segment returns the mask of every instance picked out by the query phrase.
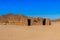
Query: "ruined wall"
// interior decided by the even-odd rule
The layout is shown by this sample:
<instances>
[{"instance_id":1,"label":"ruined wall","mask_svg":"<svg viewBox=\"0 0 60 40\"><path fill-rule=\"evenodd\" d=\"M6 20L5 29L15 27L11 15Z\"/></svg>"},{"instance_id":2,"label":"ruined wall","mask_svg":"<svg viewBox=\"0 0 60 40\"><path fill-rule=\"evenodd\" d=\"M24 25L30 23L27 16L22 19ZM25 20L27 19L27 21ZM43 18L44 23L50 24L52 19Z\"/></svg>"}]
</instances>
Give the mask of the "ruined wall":
<instances>
[{"instance_id":1,"label":"ruined wall","mask_svg":"<svg viewBox=\"0 0 60 40\"><path fill-rule=\"evenodd\" d=\"M27 17L23 15L14 15L16 16L12 15L8 15L6 16L7 20L5 20L9 22L6 24L15 25L26 26L27 26Z\"/></svg>"},{"instance_id":2,"label":"ruined wall","mask_svg":"<svg viewBox=\"0 0 60 40\"><path fill-rule=\"evenodd\" d=\"M15 22L14 15L12 14L7 14L9 15L5 15L2 17L6 20L4 20L5 25L9 25L7 24L11 25L14 25L15 24L14 20Z\"/></svg>"},{"instance_id":3,"label":"ruined wall","mask_svg":"<svg viewBox=\"0 0 60 40\"><path fill-rule=\"evenodd\" d=\"M51 25L51 20L46 18L45 19L41 18L30 18L31 22L31 26L36 25Z\"/></svg>"},{"instance_id":4,"label":"ruined wall","mask_svg":"<svg viewBox=\"0 0 60 40\"><path fill-rule=\"evenodd\" d=\"M4 20L3 17L0 16L0 24L3 24L4 21L2 20Z\"/></svg>"},{"instance_id":5,"label":"ruined wall","mask_svg":"<svg viewBox=\"0 0 60 40\"><path fill-rule=\"evenodd\" d=\"M29 18L23 15L19 15L7 14L8 15L0 16L0 24L7 25L18 25L23 26L27 26L40 25L45 25L43 24L47 25L51 25L51 20L46 18L44 22L44 19L42 18L35 18L29 17Z\"/></svg>"},{"instance_id":6,"label":"ruined wall","mask_svg":"<svg viewBox=\"0 0 60 40\"><path fill-rule=\"evenodd\" d=\"M44 18L43 21L43 25L51 25L51 20L47 18Z\"/></svg>"},{"instance_id":7,"label":"ruined wall","mask_svg":"<svg viewBox=\"0 0 60 40\"><path fill-rule=\"evenodd\" d=\"M20 25L23 26L28 26L28 22L27 21L28 17L24 16L20 16Z\"/></svg>"},{"instance_id":8,"label":"ruined wall","mask_svg":"<svg viewBox=\"0 0 60 40\"><path fill-rule=\"evenodd\" d=\"M42 25L43 18L30 18L31 22L31 26L36 25Z\"/></svg>"}]
</instances>

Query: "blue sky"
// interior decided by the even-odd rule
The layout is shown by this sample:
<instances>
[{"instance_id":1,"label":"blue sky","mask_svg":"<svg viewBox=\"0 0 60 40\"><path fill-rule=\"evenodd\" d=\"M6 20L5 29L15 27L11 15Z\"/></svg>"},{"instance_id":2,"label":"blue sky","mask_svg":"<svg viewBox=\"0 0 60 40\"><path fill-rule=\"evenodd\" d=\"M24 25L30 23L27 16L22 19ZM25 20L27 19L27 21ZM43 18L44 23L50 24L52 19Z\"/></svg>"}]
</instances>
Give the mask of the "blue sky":
<instances>
[{"instance_id":1,"label":"blue sky","mask_svg":"<svg viewBox=\"0 0 60 40\"><path fill-rule=\"evenodd\" d=\"M56 19L60 18L60 0L0 0L0 15L9 14L7 13L19 14L23 14L27 16L38 17L48 18L52 19Z\"/></svg>"}]
</instances>

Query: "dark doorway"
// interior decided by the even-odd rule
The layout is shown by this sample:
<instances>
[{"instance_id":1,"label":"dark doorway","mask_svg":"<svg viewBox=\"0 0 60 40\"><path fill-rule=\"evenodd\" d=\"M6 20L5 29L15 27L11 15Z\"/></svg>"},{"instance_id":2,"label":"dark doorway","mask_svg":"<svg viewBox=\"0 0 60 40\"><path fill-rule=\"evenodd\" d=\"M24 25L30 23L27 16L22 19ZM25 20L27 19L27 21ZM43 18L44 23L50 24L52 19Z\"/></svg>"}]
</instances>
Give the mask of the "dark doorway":
<instances>
[{"instance_id":1,"label":"dark doorway","mask_svg":"<svg viewBox=\"0 0 60 40\"><path fill-rule=\"evenodd\" d=\"M28 20L28 26L32 25L31 24L31 20L29 18Z\"/></svg>"},{"instance_id":2,"label":"dark doorway","mask_svg":"<svg viewBox=\"0 0 60 40\"><path fill-rule=\"evenodd\" d=\"M46 23L46 19L43 19L43 25L47 24Z\"/></svg>"},{"instance_id":3,"label":"dark doorway","mask_svg":"<svg viewBox=\"0 0 60 40\"><path fill-rule=\"evenodd\" d=\"M49 25L51 25L51 21L50 20Z\"/></svg>"}]
</instances>

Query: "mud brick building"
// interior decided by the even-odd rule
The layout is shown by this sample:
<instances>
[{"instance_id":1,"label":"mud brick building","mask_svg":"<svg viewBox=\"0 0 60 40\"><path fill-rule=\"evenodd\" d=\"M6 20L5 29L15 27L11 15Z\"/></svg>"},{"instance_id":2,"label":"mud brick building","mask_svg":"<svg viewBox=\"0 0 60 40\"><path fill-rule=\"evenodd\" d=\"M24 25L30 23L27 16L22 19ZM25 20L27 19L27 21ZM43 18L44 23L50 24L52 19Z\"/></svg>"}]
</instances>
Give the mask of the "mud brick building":
<instances>
[{"instance_id":1,"label":"mud brick building","mask_svg":"<svg viewBox=\"0 0 60 40\"><path fill-rule=\"evenodd\" d=\"M28 17L23 15L17 14L19 15L8 14L6 15L0 16L0 26L1 24L4 25L16 25L25 26L29 26L42 25L51 25L51 20L47 18L38 18Z\"/></svg>"}]
</instances>

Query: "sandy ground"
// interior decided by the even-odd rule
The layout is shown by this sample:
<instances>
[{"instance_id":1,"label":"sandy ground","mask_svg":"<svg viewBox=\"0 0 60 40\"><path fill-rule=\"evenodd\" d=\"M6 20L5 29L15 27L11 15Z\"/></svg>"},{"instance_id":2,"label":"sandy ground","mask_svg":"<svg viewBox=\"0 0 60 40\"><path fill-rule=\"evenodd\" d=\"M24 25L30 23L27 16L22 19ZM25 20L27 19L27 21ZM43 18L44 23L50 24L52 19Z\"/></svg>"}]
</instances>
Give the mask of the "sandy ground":
<instances>
[{"instance_id":1,"label":"sandy ground","mask_svg":"<svg viewBox=\"0 0 60 40\"><path fill-rule=\"evenodd\" d=\"M34 26L26 27L14 25L0 25L0 40L60 40L60 23L56 23L50 26Z\"/></svg>"}]
</instances>

